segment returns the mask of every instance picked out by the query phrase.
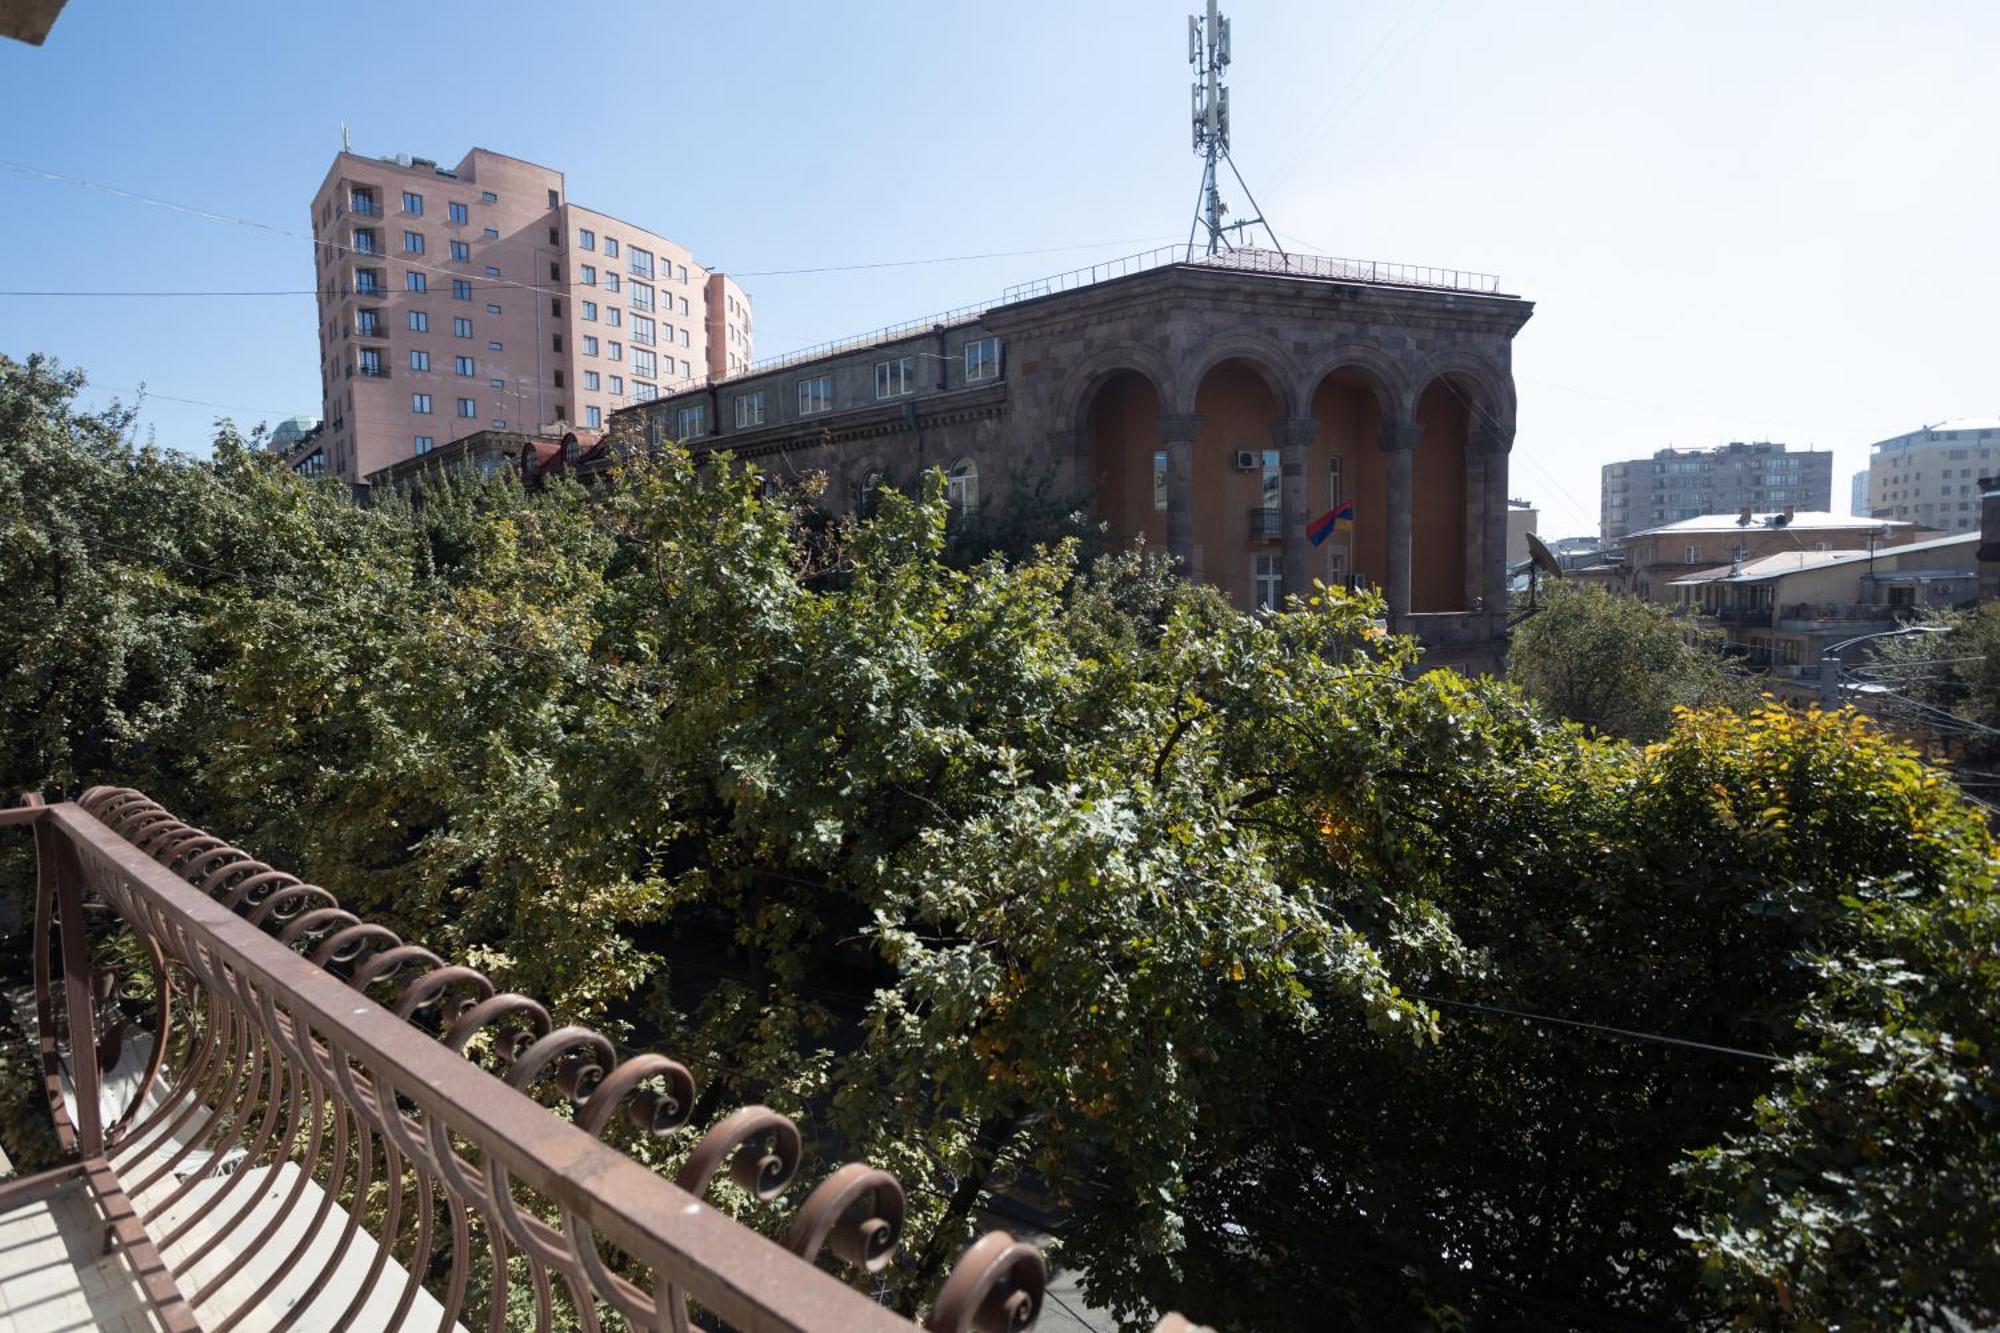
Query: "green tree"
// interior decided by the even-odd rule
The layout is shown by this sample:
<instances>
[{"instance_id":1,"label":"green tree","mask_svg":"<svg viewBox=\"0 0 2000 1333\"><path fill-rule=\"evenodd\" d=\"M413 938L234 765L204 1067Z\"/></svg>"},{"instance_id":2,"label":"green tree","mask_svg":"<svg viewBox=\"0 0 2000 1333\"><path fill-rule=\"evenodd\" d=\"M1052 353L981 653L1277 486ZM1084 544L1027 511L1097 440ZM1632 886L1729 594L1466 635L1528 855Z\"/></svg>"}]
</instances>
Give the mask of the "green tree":
<instances>
[{"instance_id":1,"label":"green tree","mask_svg":"<svg viewBox=\"0 0 2000 1333\"><path fill-rule=\"evenodd\" d=\"M1720 654L1721 634L1697 625L1688 617L1637 598L1614 595L1601 588L1558 581L1549 584L1541 608L1514 631L1508 676L1529 695L1561 715L1602 734L1649 741L1666 733L1676 707L1744 707L1755 692L1731 674Z\"/></svg>"}]
</instances>

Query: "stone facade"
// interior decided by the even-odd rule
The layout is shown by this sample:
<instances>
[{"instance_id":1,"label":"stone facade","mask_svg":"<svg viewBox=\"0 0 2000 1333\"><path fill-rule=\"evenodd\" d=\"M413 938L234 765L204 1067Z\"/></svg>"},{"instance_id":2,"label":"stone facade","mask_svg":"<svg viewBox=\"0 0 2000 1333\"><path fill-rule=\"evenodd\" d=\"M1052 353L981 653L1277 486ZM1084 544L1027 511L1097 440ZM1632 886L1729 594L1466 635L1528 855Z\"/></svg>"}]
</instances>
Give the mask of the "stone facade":
<instances>
[{"instance_id":1,"label":"stone facade","mask_svg":"<svg viewBox=\"0 0 2000 1333\"><path fill-rule=\"evenodd\" d=\"M1510 341L1533 311L1521 298L1448 285L1367 280L1288 261L1259 270L1243 251L1217 260L1179 263L1028 299L705 385L618 413L651 443L677 438L701 451L728 450L779 477L824 473L829 508L858 505L873 485L908 486L930 467L944 468L967 504L1005 507L1031 490L1079 495L1118 537L1166 548L1195 577L1215 584L1246 609L1310 589L1314 579L1356 579L1383 590L1395 627L1417 633L1439 661L1491 668L1505 640L1508 464L1516 419ZM1307 540L1313 518L1344 503L1354 505L1354 521L1319 548Z\"/></svg>"}]
</instances>

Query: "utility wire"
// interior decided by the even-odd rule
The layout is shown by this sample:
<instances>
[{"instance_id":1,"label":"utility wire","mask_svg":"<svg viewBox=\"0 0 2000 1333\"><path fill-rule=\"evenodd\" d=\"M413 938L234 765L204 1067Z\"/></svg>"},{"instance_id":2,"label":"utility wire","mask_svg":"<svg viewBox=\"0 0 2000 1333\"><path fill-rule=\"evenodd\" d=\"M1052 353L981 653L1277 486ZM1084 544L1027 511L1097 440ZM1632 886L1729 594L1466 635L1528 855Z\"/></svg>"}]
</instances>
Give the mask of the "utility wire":
<instances>
[{"instance_id":1,"label":"utility wire","mask_svg":"<svg viewBox=\"0 0 2000 1333\"><path fill-rule=\"evenodd\" d=\"M1714 1053L1739 1058L1778 1064L1784 1063L1784 1057L1705 1042L1523 1011L1493 1005L1413 995L1414 999L1430 1004L1466 1009L1537 1023L1544 1023L1588 1030L1629 1040L1662 1044Z\"/></svg>"}]
</instances>

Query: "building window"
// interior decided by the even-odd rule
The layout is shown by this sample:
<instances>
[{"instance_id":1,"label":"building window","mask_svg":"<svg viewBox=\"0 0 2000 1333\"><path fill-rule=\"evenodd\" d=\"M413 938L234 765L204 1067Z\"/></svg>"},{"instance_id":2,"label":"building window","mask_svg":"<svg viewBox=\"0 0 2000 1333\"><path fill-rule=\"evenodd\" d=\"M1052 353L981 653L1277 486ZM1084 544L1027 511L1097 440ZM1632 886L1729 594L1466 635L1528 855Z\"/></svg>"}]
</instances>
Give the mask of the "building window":
<instances>
[{"instance_id":1,"label":"building window","mask_svg":"<svg viewBox=\"0 0 2000 1333\"><path fill-rule=\"evenodd\" d=\"M597 391L601 388L599 371L587 370L583 374L583 386L588 391Z\"/></svg>"},{"instance_id":2,"label":"building window","mask_svg":"<svg viewBox=\"0 0 2000 1333\"><path fill-rule=\"evenodd\" d=\"M633 384L633 401L637 403L644 403L654 400L658 395L656 386L651 383L635 380Z\"/></svg>"},{"instance_id":3,"label":"building window","mask_svg":"<svg viewBox=\"0 0 2000 1333\"><path fill-rule=\"evenodd\" d=\"M429 394L416 393L412 395L412 409L415 414L430 414L432 410L431 398Z\"/></svg>"},{"instance_id":4,"label":"building window","mask_svg":"<svg viewBox=\"0 0 2000 1333\"><path fill-rule=\"evenodd\" d=\"M489 226L482 229L482 236L486 239L498 239L500 234L497 228Z\"/></svg>"},{"instance_id":5,"label":"building window","mask_svg":"<svg viewBox=\"0 0 2000 1333\"><path fill-rule=\"evenodd\" d=\"M503 345L501 341L494 340L487 343L490 352L499 352L503 350Z\"/></svg>"},{"instance_id":6,"label":"building window","mask_svg":"<svg viewBox=\"0 0 2000 1333\"><path fill-rule=\"evenodd\" d=\"M620 290L620 279L618 273L607 271L603 276L603 285L605 290L616 295Z\"/></svg>"},{"instance_id":7,"label":"building window","mask_svg":"<svg viewBox=\"0 0 2000 1333\"><path fill-rule=\"evenodd\" d=\"M614 238L607 236L604 241L604 253L607 258L619 258L619 242Z\"/></svg>"},{"instance_id":8,"label":"building window","mask_svg":"<svg viewBox=\"0 0 2000 1333\"><path fill-rule=\"evenodd\" d=\"M476 374L475 361L472 356L454 356L454 370L457 375L468 377Z\"/></svg>"},{"instance_id":9,"label":"building window","mask_svg":"<svg viewBox=\"0 0 2000 1333\"><path fill-rule=\"evenodd\" d=\"M654 291L652 287L642 282L634 281L629 284L629 302L632 309L651 312L654 308Z\"/></svg>"},{"instance_id":10,"label":"building window","mask_svg":"<svg viewBox=\"0 0 2000 1333\"><path fill-rule=\"evenodd\" d=\"M594 265L585 264L580 266L580 284L593 286L597 285L597 271Z\"/></svg>"},{"instance_id":11,"label":"building window","mask_svg":"<svg viewBox=\"0 0 2000 1333\"><path fill-rule=\"evenodd\" d=\"M656 341L654 320L646 316L634 315L631 321L631 339L634 344L651 347Z\"/></svg>"},{"instance_id":12,"label":"building window","mask_svg":"<svg viewBox=\"0 0 2000 1333\"><path fill-rule=\"evenodd\" d=\"M682 440L698 437L706 433L705 404L696 404L680 408L677 414L676 438Z\"/></svg>"},{"instance_id":13,"label":"building window","mask_svg":"<svg viewBox=\"0 0 2000 1333\"><path fill-rule=\"evenodd\" d=\"M551 297L551 316L559 319L562 315L561 298Z\"/></svg>"},{"instance_id":14,"label":"building window","mask_svg":"<svg viewBox=\"0 0 2000 1333\"><path fill-rule=\"evenodd\" d=\"M590 301L580 301L582 320L594 322L598 319L597 303Z\"/></svg>"},{"instance_id":15,"label":"building window","mask_svg":"<svg viewBox=\"0 0 2000 1333\"><path fill-rule=\"evenodd\" d=\"M606 343L605 353L608 359L615 361L621 361L623 356L623 347L620 342L613 340Z\"/></svg>"},{"instance_id":16,"label":"building window","mask_svg":"<svg viewBox=\"0 0 2000 1333\"><path fill-rule=\"evenodd\" d=\"M425 254L424 235L420 232L405 229L403 234L404 240L404 252L411 254Z\"/></svg>"},{"instance_id":17,"label":"building window","mask_svg":"<svg viewBox=\"0 0 2000 1333\"><path fill-rule=\"evenodd\" d=\"M735 400L735 415L736 425L739 429L763 425L766 419L765 394L761 391L738 395Z\"/></svg>"},{"instance_id":18,"label":"building window","mask_svg":"<svg viewBox=\"0 0 2000 1333\"><path fill-rule=\"evenodd\" d=\"M455 317L453 321L453 333L456 338L470 339L473 335L473 327L471 319L462 317Z\"/></svg>"},{"instance_id":19,"label":"building window","mask_svg":"<svg viewBox=\"0 0 2000 1333\"><path fill-rule=\"evenodd\" d=\"M489 380L489 387L498 390L503 390L507 387L505 379L499 378L493 378Z\"/></svg>"},{"instance_id":20,"label":"building window","mask_svg":"<svg viewBox=\"0 0 2000 1333\"><path fill-rule=\"evenodd\" d=\"M912 355L876 363L875 371L875 395L878 400L910 394L915 391L914 369L916 360Z\"/></svg>"},{"instance_id":21,"label":"building window","mask_svg":"<svg viewBox=\"0 0 2000 1333\"><path fill-rule=\"evenodd\" d=\"M1253 557L1253 602L1257 610L1276 609L1281 603L1283 594L1282 555L1258 554Z\"/></svg>"},{"instance_id":22,"label":"building window","mask_svg":"<svg viewBox=\"0 0 2000 1333\"><path fill-rule=\"evenodd\" d=\"M677 280L681 283L685 284L688 280L688 274L686 266L677 266Z\"/></svg>"},{"instance_id":23,"label":"building window","mask_svg":"<svg viewBox=\"0 0 2000 1333\"><path fill-rule=\"evenodd\" d=\"M654 272L652 252L634 247L628 250L628 272L651 279Z\"/></svg>"},{"instance_id":24,"label":"building window","mask_svg":"<svg viewBox=\"0 0 2000 1333\"><path fill-rule=\"evenodd\" d=\"M489 303L486 308L487 313L491 315L499 315L503 312L500 305L496 303Z\"/></svg>"},{"instance_id":25,"label":"building window","mask_svg":"<svg viewBox=\"0 0 2000 1333\"><path fill-rule=\"evenodd\" d=\"M830 375L822 375L802 380L799 384L799 414L803 416L828 411L832 409L832 383Z\"/></svg>"},{"instance_id":26,"label":"building window","mask_svg":"<svg viewBox=\"0 0 2000 1333\"><path fill-rule=\"evenodd\" d=\"M462 397L457 400L457 415L462 418L470 419L476 417L476 399Z\"/></svg>"},{"instance_id":27,"label":"building window","mask_svg":"<svg viewBox=\"0 0 2000 1333\"><path fill-rule=\"evenodd\" d=\"M553 370L553 386L558 389L565 387L565 380L564 373L561 369ZM556 414L560 417L562 415L560 411Z\"/></svg>"},{"instance_id":28,"label":"building window","mask_svg":"<svg viewBox=\"0 0 2000 1333\"><path fill-rule=\"evenodd\" d=\"M411 270L406 273L406 290L413 293L425 293L427 289L427 275L420 271Z\"/></svg>"},{"instance_id":29,"label":"building window","mask_svg":"<svg viewBox=\"0 0 2000 1333\"><path fill-rule=\"evenodd\" d=\"M987 337L967 343L964 349L964 362L965 380L969 383L978 382L997 378L1000 373L1000 346L998 337Z\"/></svg>"},{"instance_id":30,"label":"building window","mask_svg":"<svg viewBox=\"0 0 2000 1333\"><path fill-rule=\"evenodd\" d=\"M612 327L620 327L622 323L622 313L616 306L606 308L604 312L605 322Z\"/></svg>"},{"instance_id":31,"label":"building window","mask_svg":"<svg viewBox=\"0 0 2000 1333\"><path fill-rule=\"evenodd\" d=\"M600 428L602 423L601 408L594 405L585 407L586 426L593 429Z\"/></svg>"},{"instance_id":32,"label":"building window","mask_svg":"<svg viewBox=\"0 0 2000 1333\"><path fill-rule=\"evenodd\" d=\"M593 231L589 229L579 229L578 236L578 247L585 250L594 250L597 242Z\"/></svg>"},{"instance_id":33,"label":"building window","mask_svg":"<svg viewBox=\"0 0 2000 1333\"><path fill-rule=\"evenodd\" d=\"M624 392L624 381L622 376L614 374L609 376L609 390L612 394L622 396Z\"/></svg>"},{"instance_id":34,"label":"building window","mask_svg":"<svg viewBox=\"0 0 2000 1333\"><path fill-rule=\"evenodd\" d=\"M412 349L409 353L410 368L415 371L430 371L430 357L427 351L419 349Z\"/></svg>"},{"instance_id":35,"label":"building window","mask_svg":"<svg viewBox=\"0 0 2000 1333\"><path fill-rule=\"evenodd\" d=\"M1684 545L1684 563L1690 565L1697 563L1699 558L1699 547L1693 544Z\"/></svg>"},{"instance_id":36,"label":"building window","mask_svg":"<svg viewBox=\"0 0 2000 1333\"><path fill-rule=\"evenodd\" d=\"M452 282L452 293L453 299L467 301L472 300L471 284L469 280L455 279Z\"/></svg>"},{"instance_id":37,"label":"building window","mask_svg":"<svg viewBox=\"0 0 2000 1333\"><path fill-rule=\"evenodd\" d=\"M581 353L588 356L594 356L598 354L598 339L591 335L582 335L581 340Z\"/></svg>"},{"instance_id":38,"label":"building window","mask_svg":"<svg viewBox=\"0 0 2000 1333\"><path fill-rule=\"evenodd\" d=\"M563 335L558 333L552 335L552 350L559 353L564 350Z\"/></svg>"},{"instance_id":39,"label":"building window","mask_svg":"<svg viewBox=\"0 0 2000 1333\"><path fill-rule=\"evenodd\" d=\"M652 351L635 347L632 351L631 361L632 371L635 376L652 377L657 374L655 355Z\"/></svg>"},{"instance_id":40,"label":"building window","mask_svg":"<svg viewBox=\"0 0 2000 1333\"><path fill-rule=\"evenodd\" d=\"M470 250L469 243L458 240L450 240L449 245L450 257L453 262L470 262Z\"/></svg>"},{"instance_id":41,"label":"building window","mask_svg":"<svg viewBox=\"0 0 2000 1333\"><path fill-rule=\"evenodd\" d=\"M952 468L947 477L947 500L952 509L960 515L968 515L976 510L978 503L978 475L976 465L969 457L958 461Z\"/></svg>"},{"instance_id":42,"label":"building window","mask_svg":"<svg viewBox=\"0 0 2000 1333\"><path fill-rule=\"evenodd\" d=\"M469 220L469 211L466 204L451 201L448 205L448 217L450 222L454 224L466 224Z\"/></svg>"},{"instance_id":43,"label":"building window","mask_svg":"<svg viewBox=\"0 0 2000 1333\"><path fill-rule=\"evenodd\" d=\"M501 275L500 269L497 266L489 265L484 268L486 276L498 279Z\"/></svg>"},{"instance_id":44,"label":"building window","mask_svg":"<svg viewBox=\"0 0 2000 1333\"><path fill-rule=\"evenodd\" d=\"M1153 457L1153 506L1156 512L1165 512L1168 507L1168 453L1164 450L1156 450Z\"/></svg>"},{"instance_id":45,"label":"building window","mask_svg":"<svg viewBox=\"0 0 2000 1333\"><path fill-rule=\"evenodd\" d=\"M408 327L412 332L428 332L428 317L426 311L408 311Z\"/></svg>"},{"instance_id":46,"label":"building window","mask_svg":"<svg viewBox=\"0 0 2000 1333\"><path fill-rule=\"evenodd\" d=\"M381 361L381 351L373 348L364 348L357 355L357 373L365 377L381 377L384 373Z\"/></svg>"},{"instance_id":47,"label":"building window","mask_svg":"<svg viewBox=\"0 0 2000 1333\"><path fill-rule=\"evenodd\" d=\"M498 202L498 197L496 193L491 191L483 191L481 197L481 202L487 204L494 204Z\"/></svg>"},{"instance_id":48,"label":"building window","mask_svg":"<svg viewBox=\"0 0 2000 1333\"><path fill-rule=\"evenodd\" d=\"M414 437L414 454L420 455L430 452L434 447L434 438L426 435L419 435Z\"/></svg>"}]
</instances>

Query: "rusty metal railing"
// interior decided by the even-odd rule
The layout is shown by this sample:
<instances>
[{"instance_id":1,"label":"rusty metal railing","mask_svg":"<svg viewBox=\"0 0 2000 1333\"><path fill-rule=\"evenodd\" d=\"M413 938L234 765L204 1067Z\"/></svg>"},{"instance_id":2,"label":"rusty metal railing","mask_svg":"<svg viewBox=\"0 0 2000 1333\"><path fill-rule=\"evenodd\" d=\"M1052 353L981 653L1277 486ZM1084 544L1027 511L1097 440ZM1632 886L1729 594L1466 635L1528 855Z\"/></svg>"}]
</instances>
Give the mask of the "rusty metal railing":
<instances>
[{"instance_id":1,"label":"rusty metal railing","mask_svg":"<svg viewBox=\"0 0 2000 1333\"><path fill-rule=\"evenodd\" d=\"M767 1107L745 1107L719 1119L670 1181L604 1140L615 1121L638 1133L668 1133L687 1123L696 1089L686 1068L658 1053L624 1058L595 1030L556 1026L546 1009L341 908L334 896L185 823L134 790L98 787L72 802L0 811L0 824L32 825L39 861L33 952L44 1087L60 1144L78 1160L64 1171L88 1181L107 1229L165 1329L628 1327L908 1333L912 1325L821 1265L872 1275L893 1260L905 1216L902 1190L892 1175L859 1163L836 1168L806 1195L779 1245L703 1202L718 1176L764 1201L778 1198L800 1171L804 1146L794 1122ZM998 1230L973 1243L948 1277L922 1326L940 1333L1018 1333L1034 1324L1047 1275L1039 1250ZM538 1091L569 1108L566 1120L534 1098ZM1160 1333L1193 1327L1170 1314ZM0 1186L0 1211L20 1191Z\"/></svg>"}]
</instances>

